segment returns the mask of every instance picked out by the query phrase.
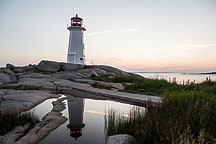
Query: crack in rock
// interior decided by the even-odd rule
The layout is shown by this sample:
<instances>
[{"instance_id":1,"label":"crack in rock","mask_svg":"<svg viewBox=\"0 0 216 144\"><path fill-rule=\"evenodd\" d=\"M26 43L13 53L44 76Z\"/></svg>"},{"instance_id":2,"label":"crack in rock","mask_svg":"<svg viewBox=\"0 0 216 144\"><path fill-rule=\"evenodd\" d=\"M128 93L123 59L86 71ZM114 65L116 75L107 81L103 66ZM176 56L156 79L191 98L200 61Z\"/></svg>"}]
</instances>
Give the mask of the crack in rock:
<instances>
[{"instance_id":1,"label":"crack in rock","mask_svg":"<svg viewBox=\"0 0 216 144\"><path fill-rule=\"evenodd\" d=\"M19 101L19 102L28 102L32 103L36 105L37 104L31 101L28 101L15 99L4 98L4 100ZM22 104L23 104L24 103L22 103Z\"/></svg>"}]
</instances>

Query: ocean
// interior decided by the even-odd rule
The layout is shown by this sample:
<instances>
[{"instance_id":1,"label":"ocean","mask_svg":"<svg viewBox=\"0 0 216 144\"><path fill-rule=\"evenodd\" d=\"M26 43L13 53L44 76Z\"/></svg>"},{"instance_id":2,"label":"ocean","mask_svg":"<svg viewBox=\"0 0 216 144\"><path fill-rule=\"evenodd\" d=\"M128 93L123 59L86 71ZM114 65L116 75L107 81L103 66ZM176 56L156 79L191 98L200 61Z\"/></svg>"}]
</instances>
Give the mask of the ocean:
<instances>
[{"instance_id":1,"label":"ocean","mask_svg":"<svg viewBox=\"0 0 216 144\"><path fill-rule=\"evenodd\" d=\"M178 83L179 84L185 84L193 82L196 83L200 83L206 80L210 80L209 79L213 81L216 81L216 74L208 74L192 73L182 73L166 72L135 72L135 73L140 75L146 78L157 79L164 79L168 81L169 82L173 82L173 81Z\"/></svg>"}]
</instances>

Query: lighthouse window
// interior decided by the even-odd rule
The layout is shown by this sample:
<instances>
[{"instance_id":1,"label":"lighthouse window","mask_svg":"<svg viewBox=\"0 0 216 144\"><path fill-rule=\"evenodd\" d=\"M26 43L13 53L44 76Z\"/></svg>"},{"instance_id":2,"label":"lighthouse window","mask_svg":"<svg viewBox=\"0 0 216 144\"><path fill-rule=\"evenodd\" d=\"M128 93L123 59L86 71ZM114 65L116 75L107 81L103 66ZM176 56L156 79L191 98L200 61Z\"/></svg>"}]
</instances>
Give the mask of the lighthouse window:
<instances>
[{"instance_id":1,"label":"lighthouse window","mask_svg":"<svg viewBox=\"0 0 216 144\"><path fill-rule=\"evenodd\" d=\"M83 58L80 58L80 60L83 60Z\"/></svg>"}]
</instances>

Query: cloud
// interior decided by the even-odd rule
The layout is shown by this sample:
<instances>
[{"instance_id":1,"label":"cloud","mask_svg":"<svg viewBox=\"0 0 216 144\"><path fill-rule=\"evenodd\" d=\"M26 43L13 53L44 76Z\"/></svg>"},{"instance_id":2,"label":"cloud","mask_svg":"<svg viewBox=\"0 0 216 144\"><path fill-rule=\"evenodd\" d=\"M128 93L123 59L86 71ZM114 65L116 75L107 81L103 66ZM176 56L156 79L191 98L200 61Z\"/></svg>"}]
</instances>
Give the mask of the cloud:
<instances>
[{"instance_id":1,"label":"cloud","mask_svg":"<svg viewBox=\"0 0 216 144\"><path fill-rule=\"evenodd\" d=\"M164 71L176 71L189 70L193 68L189 66L179 65L173 65L169 66L165 66L159 70Z\"/></svg>"},{"instance_id":2,"label":"cloud","mask_svg":"<svg viewBox=\"0 0 216 144\"><path fill-rule=\"evenodd\" d=\"M102 34L111 33L124 32L129 32L137 30L136 28L131 28L127 29L119 30L114 30L104 31L98 32L88 33L85 35L92 36Z\"/></svg>"},{"instance_id":3,"label":"cloud","mask_svg":"<svg viewBox=\"0 0 216 144\"><path fill-rule=\"evenodd\" d=\"M116 58L111 58L110 61L122 61L124 59Z\"/></svg>"},{"instance_id":4,"label":"cloud","mask_svg":"<svg viewBox=\"0 0 216 144\"><path fill-rule=\"evenodd\" d=\"M180 47L193 48L201 48L212 47L216 47L216 43L212 43L208 44L195 44L181 45L177 45L174 47L182 48Z\"/></svg>"},{"instance_id":5,"label":"cloud","mask_svg":"<svg viewBox=\"0 0 216 144\"><path fill-rule=\"evenodd\" d=\"M145 50L160 49L172 50L175 49L190 49L205 48L210 48L214 47L212 48L216 47L216 43L209 43L207 44L190 44L180 45L182 44L172 45L163 46L155 47L151 47L148 49Z\"/></svg>"}]
</instances>

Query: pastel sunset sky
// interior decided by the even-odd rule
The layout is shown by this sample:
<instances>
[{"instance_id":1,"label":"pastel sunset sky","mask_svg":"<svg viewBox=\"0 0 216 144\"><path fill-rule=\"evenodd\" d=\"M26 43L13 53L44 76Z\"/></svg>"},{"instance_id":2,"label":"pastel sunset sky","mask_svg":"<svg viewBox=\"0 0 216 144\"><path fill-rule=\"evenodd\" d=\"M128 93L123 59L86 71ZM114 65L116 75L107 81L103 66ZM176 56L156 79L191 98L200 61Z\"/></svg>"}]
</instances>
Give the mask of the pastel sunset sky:
<instances>
[{"instance_id":1,"label":"pastel sunset sky","mask_svg":"<svg viewBox=\"0 0 216 144\"><path fill-rule=\"evenodd\" d=\"M69 36L69 32L66 25L70 23L70 18L77 14L84 19L84 25L87 30L84 34L85 51L87 60L87 64L102 64L114 66L127 71L176 72L203 72L216 71L216 0L105 0L9 0L0 0L0 66L5 66L5 64L10 63L17 65L36 64L42 59L60 61L66 61Z\"/></svg>"}]
</instances>

